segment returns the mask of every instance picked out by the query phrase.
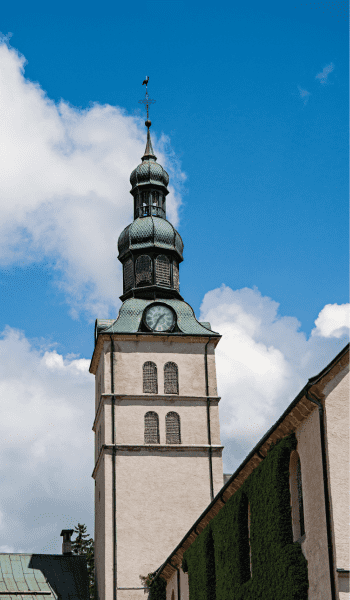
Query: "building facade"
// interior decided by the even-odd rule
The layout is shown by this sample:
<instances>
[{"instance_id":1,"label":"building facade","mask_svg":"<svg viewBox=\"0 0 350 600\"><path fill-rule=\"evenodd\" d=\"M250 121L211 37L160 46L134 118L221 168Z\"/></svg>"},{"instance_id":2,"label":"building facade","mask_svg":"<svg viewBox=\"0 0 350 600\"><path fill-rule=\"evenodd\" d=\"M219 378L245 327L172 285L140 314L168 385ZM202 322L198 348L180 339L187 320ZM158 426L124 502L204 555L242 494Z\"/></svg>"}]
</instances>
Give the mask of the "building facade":
<instances>
[{"instance_id":1,"label":"building facade","mask_svg":"<svg viewBox=\"0 0 350 600\"><path fill-rule=\"evenodd\" d=\"M159 600L196 600L200 598L222 600L226 598L292 600L349 600L349 360L349 345L316 376L311 379L273 426L263 437L184 536L157 570L155 581L162 579L167 583L153 597ZM210 557L210 534L213 540L212 561Z\"/></svg>"},{"instance_id":2,"label":"building facade","mask_svg":"<svg viewBox=\"0 0 350 600\"><path fill-rule=\"evenodd\" d=\"M166 218L166 203L168 174L157 162L152 146L149 128L151 123L147 117L147 142L142 162L130 176L134 206L134 220L120 235L118 244L120 260L123 266L123 302L117 320L96 320L95 346L89 371L95 375L96 391L94 430L95 434L95 559L97 600L136 600L144 598L144 588L140 578L155 570L184 534L222 487L223 478L215 362L215 348L221 336L210 329L210 323L198 323L192 309L180 295L179 266L183 259L183 243L179 234Z\"/></svg>"}]
</instances>

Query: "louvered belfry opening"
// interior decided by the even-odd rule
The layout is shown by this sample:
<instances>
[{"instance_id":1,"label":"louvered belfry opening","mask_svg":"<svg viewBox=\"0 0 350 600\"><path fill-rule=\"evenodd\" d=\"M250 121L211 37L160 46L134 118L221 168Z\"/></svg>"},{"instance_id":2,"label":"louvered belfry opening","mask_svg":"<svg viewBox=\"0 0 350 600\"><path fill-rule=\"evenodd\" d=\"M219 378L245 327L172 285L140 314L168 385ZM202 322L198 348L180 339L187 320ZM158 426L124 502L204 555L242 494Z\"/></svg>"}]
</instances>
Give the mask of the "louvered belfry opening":
<instances>
[{"instance_id":1,"label":"louvered belfry opening","mask_svg":"<svg viewBox=\"0 0 350 600\"><path fill-rule=\"evenodd\" d=\"M179 394L178 373L178 369L177 365L173 362L167 362L164 367L164 394Z\"/></svg>"},{"instance_id":2,"label":"louvered belfry opening","mask_svg":"<svg viewBox=\"0 0 350 600\"><path fill-rule=\"evenodd\" d=\"M144 444L160 444L159 431L159 422L158 415L155 411L150 411L145 414Z\"/></svg>"},{"instance_id":3,"label":"louvered belfry opening","mask_svg":"<svg viewBox=\"0 0 350 600\"><path fill-rule=\"evenodd\" d=\"M151 258L147 255L142 255L137 258L135 266L136 282L136 286L143 285L152 284L152 263Z\"/></svg>"},{"instance_id":4,"label":"louvered belfry opening","mask_svg":"<svg viewBox=\"0 0 350 600\"><path fill-rule=\"evenodd\" d=\"M133 266L133 262L131 258L129 258L124 264L124 291L128 291L130 289L134 286L134 277Z\"/></svg>"},{"instance_id":5,"label":"louvered belfry opening","mask_svg":"<svg viewBox=\"0 0 350 600\"><path fill-rule=\"evenodd\" d=\"M160 255L156 257L155 266L156 284L163 286L170 287L171 283L170 278L170 262L168 257L164 255Z\"/></svg>"},{"instance_id":6,"label":"louvered belfry opening","mask_svg":"<svg viewBox=\"0 0 350 600\"><path fill-rule=\"evenodd\" d=\"M141 218L147 216L157 216L166 219L165 206L165 195L153 189L145 192L139 192L134 198L134 212L135 218Z\"/></svg>"},{"instance_id":7,"label":"louvered belfry opening","mask_svg":"<svg viewBox=\"0 0 350 600\"><path fill-rule=\"evenodd\" d=\"M177 412L169 412L166 416L166 444L181 444L180 425L180 418Z\"/></svg>"},{"instance_id":8,"label":"louvered belfry opening","mask_svg":"<svg viewBox=\"0 0 350 600\"><path fill-rule=\"evenodd\" d=\"M177 262L175 261L173 261L173 286L178 292L179 290L179 267Z\"/></svg>"},{"instance_id":9,"label":"louvered belfry opening","mask_svg":"<svg viewBox=\"0 0 350 600\"><path fill-rule=\"evenodd\" d=\"M143 393L158 394L157 373L157 368L155 363L149 361L143 364Z\"/></svg>"}]
</instances>

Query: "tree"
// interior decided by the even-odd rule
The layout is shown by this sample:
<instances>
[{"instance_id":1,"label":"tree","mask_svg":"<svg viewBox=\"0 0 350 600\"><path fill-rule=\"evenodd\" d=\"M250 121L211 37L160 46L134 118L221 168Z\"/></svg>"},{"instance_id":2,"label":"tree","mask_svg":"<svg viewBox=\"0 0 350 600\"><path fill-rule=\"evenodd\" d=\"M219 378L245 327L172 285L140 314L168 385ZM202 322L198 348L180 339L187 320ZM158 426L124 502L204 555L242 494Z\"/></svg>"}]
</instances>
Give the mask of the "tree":
<instances>
[{"instance_id":1,"label":"tree","mask_svg":"<svg viewBox=\"0 0 350 600\"><path fill-rule=\"evenodd\" d=\"M78 535L72 542L72 550L73 554L78 555L86 556L87 562L88 577L89 583L89 588L90 600L95 600L95 586L94 563L94 540L89 535L86 531L86 525L78 523L78 526L74 528L74 533Z\"/></svg>"}]
</instances>

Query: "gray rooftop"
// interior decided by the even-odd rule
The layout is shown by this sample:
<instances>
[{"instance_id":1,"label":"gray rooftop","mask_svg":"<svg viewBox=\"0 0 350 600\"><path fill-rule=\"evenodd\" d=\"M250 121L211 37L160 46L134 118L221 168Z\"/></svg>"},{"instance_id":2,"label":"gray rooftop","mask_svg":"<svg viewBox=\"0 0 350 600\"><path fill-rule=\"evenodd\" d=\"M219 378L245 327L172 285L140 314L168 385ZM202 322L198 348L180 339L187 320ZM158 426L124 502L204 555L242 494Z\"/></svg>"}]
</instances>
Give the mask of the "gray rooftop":
<instances>
[{"instance_id":1,"label":"gray rooftop","mask_svg":"<svg viewBox=\"0 0 350 600\"><path fill-rule=\"evenodd\" d=\"M0 600L89 600L89 590L86 558L81 556L71 556L43 554L18 554L0 553Z\"/></svg>"},{"instance_id":2,"label":"gray rooftop","mask_svg":"<svg viewBox=\"0 0 350 600\"><path fill-rule=\"evenodd\" d=\"M154 302L158 302L166 304L173 308L177 316L177 325L180 331L171 333L171 335L181 335L181 333L189 335L197 335L221 337L219 333L212 331L210 327L210 323L200 323L196 318L193 310L190 305L183 301L175 299L159 299L155 300L135 298L125 300L121 307L117 320L96 320L96 339L99 333L137 333L139 330L143 313L146 307Z\"/></svg>"}]
</instances>

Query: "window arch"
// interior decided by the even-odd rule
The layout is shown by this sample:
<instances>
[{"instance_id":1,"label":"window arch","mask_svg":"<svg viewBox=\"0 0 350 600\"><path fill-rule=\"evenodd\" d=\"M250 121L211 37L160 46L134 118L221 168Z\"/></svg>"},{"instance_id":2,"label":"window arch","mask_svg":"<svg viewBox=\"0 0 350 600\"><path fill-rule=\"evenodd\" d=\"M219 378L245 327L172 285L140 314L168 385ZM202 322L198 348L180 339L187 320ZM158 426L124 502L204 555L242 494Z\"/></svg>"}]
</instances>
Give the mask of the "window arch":
<instances>
[{"instance_id":1,"label":"window arch","mask_svg":"<svg viewBox=\"0 0 350 600\"><path fill-rule=\"evenodd\" d=\"M164 394L179 394L178 371L177 365L173 362L167 362L164 367Z\"/></svg>"},{"instance_id":2,"label":"window arch","mask_svg":"<svg viewBox=\"0 0 350 600\"><path fill-rule=\"evenodd\" d=\"M177 412L168 412L165 419L166 425L166 444L181 444L180 423L180 418Z\"/></svg>"},{"instance_id":3,"label":"window arch","mask_svg":"<svg viewBox=\"0 0 350 600\"><path fill-rule=\"evenodd\" d=\"M291 452L290 461L290 488L292 512L292 517L293 537L294 541L299 540L305 533L305 531L303 497L302 486L302 478L300 458L298 452L295 450Z\"/></svg>"},{"instance_id":4,"label":"window arch","mask_svg":"<svg viewBox=\"0 0 350 600\"><path fill-rule=\"evenodd\" d=\"M160 444L159 433L159 422L158 415L155 411L150 411L145 414L144 425L144 444Z\"/></svg>"},{"instance_id":5,"label":"window arch","mask_svg":"<svg viewBox=\"0 0 350 600\"><path fill-rule=\"evenodd\" d=\"M145 285L152 282L152 263L151 258L147 255L140 255L136 260L135 267L136 281L136 285Z\"/></svg>"},{"instance_id":6,"label":"window arch","mask_svg":"<svg viewBox=\"0 0 350 600\"><path fill-rule=\"evenodd\" d=\"M168 287L170 287L170 262L167 256L163 255L159 255L156 259L155 264L156 284Z\"/></svg>"}]
</instances>

